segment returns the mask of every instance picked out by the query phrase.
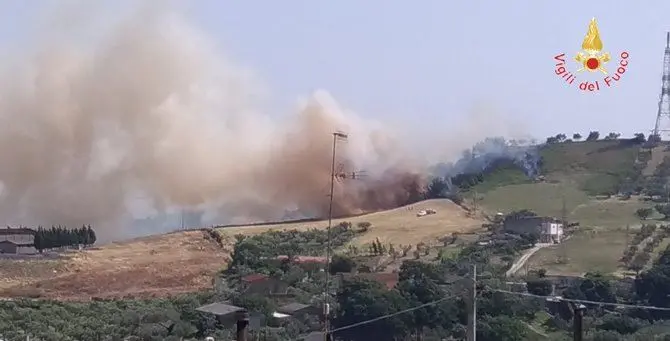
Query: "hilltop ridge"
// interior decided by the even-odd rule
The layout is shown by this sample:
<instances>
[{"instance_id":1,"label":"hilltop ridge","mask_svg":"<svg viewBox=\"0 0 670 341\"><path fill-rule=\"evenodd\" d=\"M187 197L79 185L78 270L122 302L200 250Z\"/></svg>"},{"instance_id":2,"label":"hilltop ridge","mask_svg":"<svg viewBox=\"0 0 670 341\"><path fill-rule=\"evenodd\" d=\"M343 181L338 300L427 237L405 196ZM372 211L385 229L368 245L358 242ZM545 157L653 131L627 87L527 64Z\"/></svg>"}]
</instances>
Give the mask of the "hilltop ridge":
<instances>
[{"instance_id":1,"label":"hilltop ridge","mask_svg":"<svg viewBox=\"0 0 670 341\"><path fill-rule=\"evenodd\" d=\"M491 169L459 192L463 202L459 205L448 199L431 199L389 210L333 220L333 226L347 220L355 225L366 222L371 224L369 230L351 242L361 246L376 241L399 244L436 243L438 238L455 233L478 233L486 222L484 213L509 212L520 209L529 209L544 215L561 216L564 205L568 219L581 223L584 233L580 232L564 245L572 254L569 263L557 264L560 251L556 248L541 250L528 261L532 267L543 267L558 273L579 273L589 266L611 272L617 271L626 236L623 231L626 225L634 227L642 222L635 215L636 210L651 205L634 196L626 200L597 198L624 192L627 188L644 187L646 179L656 172L648 167L659 167L669 152L659 147L647 156L642 145L626 140L551 143L538 147L538 174L530 178L523 169L499 162L503 167ZM324 220L297 221L220 227L215 230L222 234L225 243L222 247L204 231L188 231L139 238L80 251L67 252L61 260L0 260L0 296L11 297L22 296L67 299L85 299L93 297L161 296L210 288L212 275L226 266L236 234L250 235L270 230L325 228L327 224ZM435 210L436 214L417 217L419 210ZM599 254L595 255L578 250L594 250L595 245ZM598 238L594 239L586 231L598 231ZM478 207L477 213L473 215L467 208Z\"/></svg>"}]
</instances>

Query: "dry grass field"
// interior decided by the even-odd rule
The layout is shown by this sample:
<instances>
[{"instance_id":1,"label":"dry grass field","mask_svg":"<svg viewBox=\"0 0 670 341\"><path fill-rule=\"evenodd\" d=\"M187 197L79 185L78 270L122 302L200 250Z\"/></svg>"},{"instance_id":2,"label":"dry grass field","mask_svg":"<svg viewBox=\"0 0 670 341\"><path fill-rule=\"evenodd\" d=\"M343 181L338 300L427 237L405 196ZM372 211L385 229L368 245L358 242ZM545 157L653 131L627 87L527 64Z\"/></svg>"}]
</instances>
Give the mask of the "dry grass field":
<instances>
[{"instance_id":1,"label":"dry grass field","mask_svg":"<svg viewBox=\"0 0 670 341\"><path fill-rule=\"evenodd\" d=\"M230 251L220 247L216 242L206 239L202 230L140 238L125 242L115 243L93 249L68 253L64 259L54 260L0 260L0 296L7 297L25 296L71 300L119 297L157 297L200 290L211 287L213 274L225 266Z\"/></svg>"},{"instance_id":2,"label":"dry grass field","mask_svg":"<svg viewBox=\"0 0 670 341\"><path fill-rule=\"evenodd\" d=\"M232 245L220 246L202 231L188 231L140 238L81 251L68 252L62 259L50 260L0 260L0 297L20 297L47 298L65 300L87 300L93 298L146 297L160 297L211 288L213 275L224 267L232 250ZM407 207L350 218L336 220L334 224L345 220L355 223L366 221L372 224L370 230L355 242L367 243L376 239L399 244L414 244L457 232L470 232L481 227L483 220L468 217L465 210L448 200L429 200ZM230 227L219 230L231 236L239 233L252 234L274 229L295 229L324 228L328 225L324 222L244 227ZM415 213L424 209L434 209L438 213L418 218Z\"/></svg>"},{"instance_id":3,"label":"dry grass field","mask_svg":"<svg viewBox=\"0 0 670 341\"><path fill-rule=\"evenodd\" d=\"M373 225L366 233L353 242L360 245L369 243L377 239L385 243L404 244L413 244L432 241L440 237L456 232L472 232L481 228L485 219L474 217L469 217L466 210L447 199L433 199L394 209L360 216L333 220L333 225L346 221L355 225L361 222L369 222ZM306 222L271 225L262 225L238 227L226 227L218 230L230 236L238 234L255 234L270 230L283 230L290 229L305 230L315 228L327 228L327 222ZM436 214L417 217L418 211L429 209L435 210Z\"/></svg>"}]
</instances>

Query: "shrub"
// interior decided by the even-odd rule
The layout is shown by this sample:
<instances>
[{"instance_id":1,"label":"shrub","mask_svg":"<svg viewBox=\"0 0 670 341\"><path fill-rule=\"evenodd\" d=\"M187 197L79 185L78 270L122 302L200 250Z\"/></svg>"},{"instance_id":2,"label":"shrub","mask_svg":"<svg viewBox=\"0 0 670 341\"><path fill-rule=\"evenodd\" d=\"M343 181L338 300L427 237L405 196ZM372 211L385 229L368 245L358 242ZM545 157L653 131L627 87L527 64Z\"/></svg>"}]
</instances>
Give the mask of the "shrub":
<instances>
[{"instance_id":1,"label":"shrub","mask_svg":"<svg viewBox=\"0 0 670 341\"><path fill-rule=\"evenodd\" d=\"M356 267L356 262L352 258L342 255L334 255L330 263L330 273L333 274L344 272L352 272Z\"/></svg>"}]
</instances>

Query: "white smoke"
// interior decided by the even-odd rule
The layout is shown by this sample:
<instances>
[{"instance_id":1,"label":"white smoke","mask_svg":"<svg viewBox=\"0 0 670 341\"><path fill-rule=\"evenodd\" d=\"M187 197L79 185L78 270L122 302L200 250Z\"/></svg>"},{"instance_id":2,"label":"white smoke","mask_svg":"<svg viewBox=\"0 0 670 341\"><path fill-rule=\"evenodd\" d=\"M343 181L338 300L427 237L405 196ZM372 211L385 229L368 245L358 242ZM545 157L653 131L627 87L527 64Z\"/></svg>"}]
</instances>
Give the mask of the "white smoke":
<instances>
[{"instance_id":1,"label":"white smoke","mask_svg":"<svg viewBox=\"0 0 670 341\"><path fill-rule=\"evenodd\" d=\"M257 103L263 103L263 88L251 73L225 58L207 38L161 4L154 2L115 23L96 15L95 6L68 8L55 15L33 40L28 40L9 59L14 61L0 71L0 224L46 225L61 224L69 225L93 224L104 240L138 234L128 222L133 214L152 212L162 213L178 207L207 211L203 219L220 222L281 219L287 210L296 209L303 217L324 213L331 162L332 132L342 130L351 136L338 150L338 162L351 169L363 168L369 172L370 180L354 184L338 183L336 190L341 199L336 208L340 214L391 207L403 199L401 183L421 181L421 167L388 131L340 107L326 91L318 91L303 103L295 116L278 120L261 111ZM441 149L463 150L464 143L457 146L439 145Z\"/></svg>"}]
</instances>

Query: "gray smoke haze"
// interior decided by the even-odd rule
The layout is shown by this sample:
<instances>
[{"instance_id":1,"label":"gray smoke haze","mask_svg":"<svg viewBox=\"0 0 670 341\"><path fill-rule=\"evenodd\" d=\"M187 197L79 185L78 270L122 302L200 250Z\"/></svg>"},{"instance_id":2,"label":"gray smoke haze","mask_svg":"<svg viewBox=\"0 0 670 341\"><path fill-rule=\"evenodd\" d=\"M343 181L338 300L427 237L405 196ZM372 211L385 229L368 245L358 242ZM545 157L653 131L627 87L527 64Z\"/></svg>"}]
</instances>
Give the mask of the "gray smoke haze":
<instances>
[{"instance_id":1,"label":"gray smoke haze","mask_svg":"<svg viewBox=\"0 0 670 341\"><path fill-rule=\"evenodd\" d=\"M190 209L200 222L241 222L282 219L288 210L305 217L322 215L326 208L333 132L339 130L350 134L349 140L338 147L338 161L346 170L365 169L369 174L367 180L336 183L336 214L347 214L392 207L406 200L406 183L425 181L424 163L403 150L402 144L388 132L340 107L327 92L317 91L301 105L296 114L280 121L260 111L262 89L251 73L223 57L204 36L172 12L155 6L143 7L99 34L80 37L96 20L94 9L87 5L83 16L79 7L57 15L45 32L25 44L29 47L12 56L16 62L2 70L0 82L0 179L2 186L0 197L0 224L46 225L63 224L68 225L93 224L102 239L111 240L138 234L129 222L137 211L161 214L180 207ZM463 143L442 149L463 150Z\"/></svg>"}]
</instances>

